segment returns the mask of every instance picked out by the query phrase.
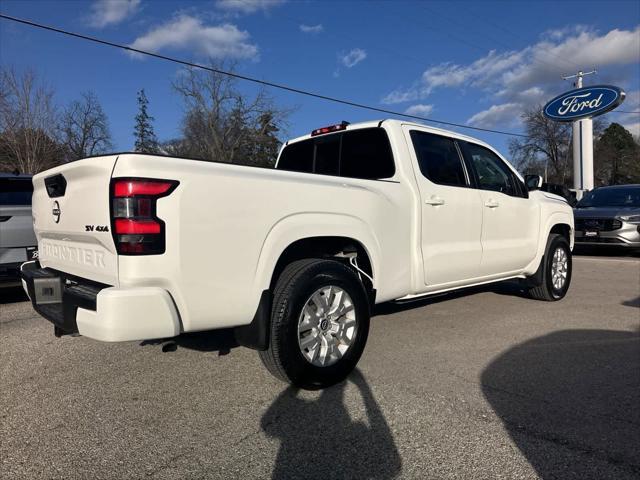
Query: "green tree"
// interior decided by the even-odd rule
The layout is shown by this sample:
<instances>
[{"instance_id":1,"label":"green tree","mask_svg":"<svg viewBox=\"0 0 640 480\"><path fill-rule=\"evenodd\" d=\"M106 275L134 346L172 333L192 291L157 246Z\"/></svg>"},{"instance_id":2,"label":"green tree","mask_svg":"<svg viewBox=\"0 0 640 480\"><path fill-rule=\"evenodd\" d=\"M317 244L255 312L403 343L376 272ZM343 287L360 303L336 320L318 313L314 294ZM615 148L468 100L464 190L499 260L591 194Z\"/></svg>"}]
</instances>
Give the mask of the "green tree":
<instances>
[{"instance_id":1,"label":"green tree","mask_svg":"<svg viewBox=\"0 0 640 480\"><path fill-rule=\"evenodd\" d=\"M135 138L135 151L145 153L158 153L158 142L154 131L153 124L154 118L148 114L148 102L144 89L142 89L137 93L138 113L135 118L134 134Z\"/></svg>"},{"instance_id":2,"label":"green tree","mask_svg":"<svg viewBox=\"0 0 640 480\"><path fill-rule=\"evenodd\" d=\"M640 146L634 139L631 133L618 123L611 123L604 131L602 135L596 143L594 155L594 173L596 185L609 185L633 183L640 183Z\"/></svg>"}]
</instances>

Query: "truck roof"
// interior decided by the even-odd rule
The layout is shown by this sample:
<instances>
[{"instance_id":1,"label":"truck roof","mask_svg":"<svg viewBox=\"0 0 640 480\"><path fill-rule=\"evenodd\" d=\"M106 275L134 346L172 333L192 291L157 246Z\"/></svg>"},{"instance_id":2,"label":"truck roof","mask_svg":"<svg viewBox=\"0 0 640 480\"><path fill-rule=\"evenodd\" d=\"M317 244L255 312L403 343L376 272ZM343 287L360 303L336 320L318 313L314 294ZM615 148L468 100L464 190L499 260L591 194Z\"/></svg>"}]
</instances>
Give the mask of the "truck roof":
<instances>
[{"instance_id":1,"label":"truck roof","mask_svg":"<svg viewBox=\"0 0 640 480\"><path fill-rule=\"evenodd\" d=\"M476 138L453 131L439 128L416 122L396 119L386 119L374 120L349 124L342 131L354 130L358 129L378 127L382 126L384 124L393 123L419 127L439 134L457 138L462 140L466 140L483 145L495 150L494 147ZM311 133L288 140L285 144L286 145L311 138ZM331 135L335 133L339 133L339 131L328 133L322 135Z\"/></svg>"}]
</instances>

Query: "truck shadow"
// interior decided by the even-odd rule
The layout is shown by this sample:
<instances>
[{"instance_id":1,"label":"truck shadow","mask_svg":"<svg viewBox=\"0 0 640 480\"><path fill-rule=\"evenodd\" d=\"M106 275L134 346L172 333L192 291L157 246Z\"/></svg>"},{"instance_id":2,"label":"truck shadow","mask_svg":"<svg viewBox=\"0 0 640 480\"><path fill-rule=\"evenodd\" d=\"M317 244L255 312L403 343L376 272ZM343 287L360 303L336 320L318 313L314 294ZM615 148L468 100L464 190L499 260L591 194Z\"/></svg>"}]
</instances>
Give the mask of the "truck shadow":
<instances>
[{"instance_id":1,"label":"truck shadow","mask_svg":"<svg viewBox=\"0 0 640 480\"><path fill-rule=\"evenodd\" d=\"M150 345L162 345L162 352L172 352L176 350L180 347L203 352L217 352L220 356L228 354L234 348L239 346L236 340L232 329L222 329L200 332L184 333L176 337L165 339L149 340L145 340L140 343L141 346Z\"/></svg>"},{"instance_id":2,"label":"truck shadow","mask_svg":"<svg viewBox=\"0 0 640 480\"><path fill-rule=\"evenodd\" d=\"M7 304L11 303L26 302L30 300L26 295L22 287L23 286L4 286L0 285L0 304Z\"/></svg>"},{"instance_id":3,"label":"truck shadow","mask_svg":"<svg viewBox=\"0 0 640 480\"><path fill-rule=\"evenodd\" d=\"M622 302L622 305L632 307L640 308L640 296L636 297L636 298L625 301Z\"/></svg>"},{"instance_id":4,"label":"truck shadow","mask_svg":"<svg viewBox=\"0 0 640 480\"><path fill-rule=\"evenodd\" d=\"M317 399L309 400L301 398L297 389L293 387L286 388L271 405L262 417L261 426L266 435L280 440L280 446L272 473L272 479L314 478L383 479L393 478L401 472L402 462L389 427L365 379L357 368L345 382L323 390ZM345 388L350 380L356 387L360 394L367 422L353 421L344 401Z\"/></svg>"},{"instance_id":5,"label":"truck shadow","mask_svg":"<svg viewBox=\"0 0 640 480\"><path fill-rule=\"evenodd\" d=\"M576 245L574 248L573 255L582 256L617 257L640 258L640 249L627 248L623 247L613 247L604 245L600 246L596 246Z\"/></svg>"},{"instance_id":6,"label":"truck shadow","mask_svg":"<svg viewBox=\"0 0 640 480\"><path fill-rule=\"evenodd\" d=\"M499 356L486 367L481 376L483 394L501 420L515 443L542 479L640 478L640 332L601 330L563 330L530 340L514 347Z\"/></svg>"}]
</instances>

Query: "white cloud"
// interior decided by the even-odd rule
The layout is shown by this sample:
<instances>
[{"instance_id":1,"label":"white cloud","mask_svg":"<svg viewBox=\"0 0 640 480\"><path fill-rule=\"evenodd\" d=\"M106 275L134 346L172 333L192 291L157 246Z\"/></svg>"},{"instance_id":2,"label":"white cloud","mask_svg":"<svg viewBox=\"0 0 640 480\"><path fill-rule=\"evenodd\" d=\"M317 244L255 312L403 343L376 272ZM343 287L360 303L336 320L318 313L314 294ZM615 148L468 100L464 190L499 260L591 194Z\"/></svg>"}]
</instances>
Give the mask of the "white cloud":
<instances>
[{"instance_id":1,"label":"white cloud","mask_svg":"<svg viewBox=\"0 0 640 480\"><path fill-rule=\"evenodd\" d=\"M421 77L408 87L395 89L381 99L383 103L389 104L419 101L428 97L434 90L443 88L470 89L479 90L478 97L493 100L493 105L469 118L468 123L480 126L514 125L512 115L519 109L525 109L550 99L562 90L561 76L574 72L578 65L588 68L594 65L606 72L614 83L618 72L625 78L625 69L637 63L640 50L640 26L630 30L615 29L602 34L581 25L545 32L537 43L518 50L502 52L492 51L468 64L442 63L426 69ZM568 82L564 87L569 88Z\"/></svg>"},{"instance_id":2,"label":"white cloud","mask_svg":"<svg viewBox=\"0 0 640 480\"><path fill-rule=\"evenodd\" d=\"M622 124L624 128L628 130L636 139L640 138L640 122L637 122L633 123L624 123Z\"/></svg>"},{"instance_id":3,"label":"white cloud","mask_svg":"<svg viewBox=\"0 0 640 480\"><path fill-rule=\"evenodd\" d=\"M431 114L433 110L433 105L429 104L418 104L410 106L406 109L404 113L410 115L422 116L425 117Z\"/></svg>"},{"instance_id":4,"label":"white cloud","mask_svg":"<svg viewBox=\"0 0 640 480\"><path fill-rule=\"evenodd\" d=\"M351 68L359 63L365 59L366 59L367 55L366 51L359 48L355 48L345 54L344 53L339 55L339 59L342 64L348 68Z\"/></svg>"},{"instance_id":5,"label":"white cloud","mask_svg":"<svg viewBox=\"0 0 640 480\"><path fill-rule=\"evenodd\" d=\"M468 125L477 126L481 126L485 128L492 128L501 125L513 126L518 124L520 120L519 116L522 114L522 105L518 103L504 103L506 104L494 105L488 109L477 113L470 118L467 122Z\"/></svg>"},{"instance_id":6,"label":"white cloud","mask_svg":"<svg viewBox=\"0 0 640 480\"><path fill-rule=\"evenodd\" d=\"M90 25L97 28L102 28L106 26L119 23L136 12L140 4L141 0L96 0L91 7L92 12L89 18Z\"/></svg>"},{"instance_id":7,"label":"white cloud","mask_svg":"<svg viewBox=\"0 0 640 480\"><path fill-rule=\"evenodd\" d=\"M626 92L626 97L624 102L615 110L608 114L608 120L621 124L634 135L635 138L640 137L640 114L634 113L616 113L616 110L632 112L636 112L640 111L640 90Z\"/></svg>"},{"instance_id":8,"label":"white cloud","mask_svg":"<svg viewBox=\"0 0 640 480\"><path fill-rule=\"evenodd\" d=\"M323 31L323 24L311 25L302 24L298 26L303 33L317 34Z\"/></svg>"},{"instance_id":9,"label":"white cloud","mask_svg":"<svg viewBox=\"0 0 640 480\"><path fill-rule=\"evenodd\" d=\"M272 8L282 5L287 0L219 0L216 5L217 7L230 13L247 14L254 13L261 10L266 11Z\"/></svg>"},{"instance_id":10,"label":"white cloud","mask_svg":"<svg viewBox=\"0 0 640 480\"><path fill-rule=\"evenodd\" d=\"M137 49L156 52L162 50L187 50L203 56L214 58L245 58L256 59L258 55L258 47L249 42L250 33L238 29L235 25L225 24L214 26L204 25L200 19L185 15L180 15L174 19L149 31L144 35L136 39L130 46Z\"/></svg>"},{"instance_id":11,"label":"white cloud","mask_svg":"<svg viewBox=\"0 0 640 480\"><path fill-rule=\"evenodd\" d=\"M387 104L391 104L404 103L417 100L419 96L416 88L406 89L407 90L399 88L393 91L386 95L381 101L382 103Z\"/></svg>"}]
</instances>

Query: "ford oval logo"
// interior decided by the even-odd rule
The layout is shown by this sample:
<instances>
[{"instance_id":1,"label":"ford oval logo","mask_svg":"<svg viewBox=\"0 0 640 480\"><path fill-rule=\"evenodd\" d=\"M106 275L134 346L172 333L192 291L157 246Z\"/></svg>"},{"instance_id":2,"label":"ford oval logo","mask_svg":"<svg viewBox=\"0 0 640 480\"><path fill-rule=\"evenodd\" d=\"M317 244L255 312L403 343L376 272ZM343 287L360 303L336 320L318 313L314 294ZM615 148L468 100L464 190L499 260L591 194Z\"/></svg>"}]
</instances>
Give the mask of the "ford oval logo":
<instances>
[{"instance_id":1,"label":"ford oval logo","mask_svg":"<svg viewBox=\"0 0 640 480\"><path fill-rule=\"evenodd\" d=\"M543 112L546 117L556 121L571 121L601 115L615 108L623 102L626 94L618 87L607 85L599 85L576 89L564 93L554 98L545 105Z\"/></svg>"},{"instance_id":2,"label":"ford oval logo","mask_svg":"<svg viewBox=\"0 0 640 480\"><path fill-rule=\"evenodd\" d=\"M60 219L61 212L58 201L54 201L53 206L52 213L56 224L59 223Z\"/></svg>"}]
</instances>

